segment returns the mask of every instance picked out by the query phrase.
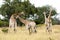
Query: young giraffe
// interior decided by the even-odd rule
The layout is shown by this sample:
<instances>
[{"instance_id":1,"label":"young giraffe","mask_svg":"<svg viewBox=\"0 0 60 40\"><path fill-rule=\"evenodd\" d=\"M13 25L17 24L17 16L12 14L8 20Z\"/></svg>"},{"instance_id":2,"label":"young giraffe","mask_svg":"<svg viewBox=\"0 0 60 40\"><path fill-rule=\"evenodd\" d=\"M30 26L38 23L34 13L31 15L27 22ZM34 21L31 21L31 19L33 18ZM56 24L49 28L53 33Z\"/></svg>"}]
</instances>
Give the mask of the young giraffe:
<instances>
[{"instance_id":1,"label":"young giraffe","mask_svg":"<svg viewBox=\"0 0 60 40\"><path fill-rule=\"evenodd\" d=\"M43 13L45 18L45 22L46 28L48 32L51 32L52 30L51 25L52 27L51 15L52 10L50 9L49 15L50 16L46 17L46 12Z\"/></svg>"},{"instance_id":2,"label":"young giraffe","mask_svg":"<svg viewBox=\"0 0 60 40\"><path fill-rule=\"evenodd\" d=\"M31 32L36 32L36 23L33 21L29 21L24 19L20 17L19 16L18 14L17 19L18 17L20 21L24 24L25 24L27 30L28 29L29 30L29 34L31 34Z\"/></svg>"},{"instance_id":3,"label":"young giraffe","mask_svg":"<svg viewBox=\"0 0 60 40\"><path fill-rule=\"evenodd\" d=\"M17 27L17 23L15 17L14 19L15 14L12 14L12 15L9 20L9 32L11 32L16 31Z\"/></svg>"}]
</instances>

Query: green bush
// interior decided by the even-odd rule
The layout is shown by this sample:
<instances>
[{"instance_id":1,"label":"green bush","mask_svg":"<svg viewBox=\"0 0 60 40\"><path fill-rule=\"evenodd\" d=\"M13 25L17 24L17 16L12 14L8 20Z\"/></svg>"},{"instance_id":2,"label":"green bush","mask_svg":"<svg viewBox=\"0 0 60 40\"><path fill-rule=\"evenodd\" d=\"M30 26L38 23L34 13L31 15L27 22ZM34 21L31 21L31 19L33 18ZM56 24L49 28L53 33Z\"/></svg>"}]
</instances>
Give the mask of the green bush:
<instances>
[{"instance_id":1,"label":"green bush","mask_svg":"<svg viewBox=\"0 0 60 40\"><path fill-rule=\"evenodd\" d=\"M4 28L3 27L2 32L7 33L8 33L8 29L6 28Z\"/></svg>"},{"instance_id":2,"label":"green bush","mask_svg":"<svg viewBox=\"0 0 60 40\"><path fill-rule=\"evenodd\" d=\"M0 20L0 28L2 25L3 23L4 22Z\"/></svg>"},{"instance_id":3,"label":"green bush","mask_svg":"<svg viewBox=\"0 0 60 40\"><path fill-rule=\"evenodd\" d=\"M0 27L4 27L9 25L9 23L5 21L1 21L0 19Z\"/></svg>"},{"instance_id":4,"label":"green bush","mask_svg":"<svg viewBox=\"0 0 60 40\"><path fill-rule=\"evenodd\" d=\"M52 19L52 24L54 25L58 24L57 20Z\"/></svg>"}]
</instances>

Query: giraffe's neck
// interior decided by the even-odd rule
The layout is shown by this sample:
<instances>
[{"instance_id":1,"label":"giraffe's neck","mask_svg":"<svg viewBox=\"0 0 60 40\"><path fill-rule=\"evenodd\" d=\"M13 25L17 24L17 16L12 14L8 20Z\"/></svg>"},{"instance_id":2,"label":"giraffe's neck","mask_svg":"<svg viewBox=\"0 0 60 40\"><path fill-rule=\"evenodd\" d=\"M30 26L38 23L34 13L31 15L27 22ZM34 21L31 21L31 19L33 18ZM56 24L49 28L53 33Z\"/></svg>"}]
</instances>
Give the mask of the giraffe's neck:
<instances>
[{"instance_id":1,"label":"giraffe's neck","mask_svg":"<svg viewBox=\"0 0 60 40\"><path fill-rule=\"evenodd\" d=\"M19 17L19 19L22 23L26 24L26 20L22 19L24 18Z\"/></svg>"},{"instance_id":2,"label":"giraffe's neck","mask_svg":"<svg viewBox=\"0 0 60 40\"><path fill-rule=\"evenodd\" d=\"M45 21L47 17L46 16L45 14Z\"/></svg>"},{"instance_id":3,"label":"giraffe's neck","mask_svg":"<svg viewBox=\"0 0 60 40\"><path fill-rule=\"evenodd\" d=\"M51 13L52 11L51 7L50 10L48 18L50 19L51 18L51 14L53 13Z\"/></svg>"},{"instance_id":4,"label":"giraffe's neck","mask_svg":"<svg viewBox=\"0 0 60 40\"><path fill-rule=\"evenodd\" d=\"M13 21L15 21L13 14L10 19Z\"/></svg>"},{"instance_id":5,"label":"giraffe's neck","mask_svg":"<svg viewBox=\"0 0 60 40\"><path fill-rule=\"evenodd\" d=\"M47 20L46 13L47 12L44 12L45 22L45 24Z\"/></svg>"},{"instance_id":6,"label":"giraffe's neck","mask_svg":"<svg viewBox=\"0 0 60 40\"><path fill-rule=\"evenodd\" d=\"M52 10L50 10L48 18L49 21L51 21L51 16L52 12L51 14Z\"/></svg>"}]
</instances>

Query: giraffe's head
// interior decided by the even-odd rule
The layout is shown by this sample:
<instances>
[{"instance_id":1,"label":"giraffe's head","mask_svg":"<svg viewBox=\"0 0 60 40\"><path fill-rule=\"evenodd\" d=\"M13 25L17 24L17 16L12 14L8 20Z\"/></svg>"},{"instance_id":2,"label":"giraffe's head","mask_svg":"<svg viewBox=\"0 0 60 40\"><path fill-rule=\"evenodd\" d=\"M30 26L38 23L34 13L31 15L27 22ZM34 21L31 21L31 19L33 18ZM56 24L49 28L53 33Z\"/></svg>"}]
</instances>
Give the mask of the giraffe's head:
<instances>
[{"instance_id":1,"label":"giraffe's head","mask_svg":"<svg viewBox=\"0 0 60 40\"><path fill-rule=\"evenodd\" d=\"M18 16L25 15L23 11L17 14L20 15Z\"/></svg>"},{"instance_id":2,"label":"giraffe's head","mask_svg":"<svg viewBox=\"0 0 60 40\"><path fill-rule=\"evenodd\" d=\"M16 17L16 19L20 17L19 16L18 14L14 17Z\"/></svg>"},{"instance_id":3,"label":"giraffe's head","mask_svg":"<svg viewBox=\"0 0 60 40\"><path fill-rule=\"evenodd\" d=\"M24 12L22 12L20 13L24 15Z\"/></svg>"},{"instance_id":4,"label":"giraffe's head","mask_svg":"<svg viewBox=\"0 0 60 40\"><path fill-rule=\"evenodd\" d=\"M23 15L25 15L24 12L21 12L16 14L16 18L18 18Z\"/></svg>"},{"instance_id":5,"label":"giraffe's head","mask_svg":"<svg viewBox=\"0 0 60 40\"><path fill-rule=\"evenodd\" d=\"M43 12L44 15L46 15L46 12Z\"/></svg>"}]
</instances>

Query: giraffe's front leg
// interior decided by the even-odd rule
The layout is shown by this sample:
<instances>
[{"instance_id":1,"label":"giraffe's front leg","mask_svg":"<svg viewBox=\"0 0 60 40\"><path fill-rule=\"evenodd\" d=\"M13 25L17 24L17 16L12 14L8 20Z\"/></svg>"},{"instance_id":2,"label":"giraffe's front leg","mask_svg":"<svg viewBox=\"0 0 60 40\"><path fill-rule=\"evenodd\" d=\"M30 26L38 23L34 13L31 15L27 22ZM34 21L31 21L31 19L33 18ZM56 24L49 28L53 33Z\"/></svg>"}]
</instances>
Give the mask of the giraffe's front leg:
<instances>
[{"instance_id":1,"label":"giraffe's front leg","mask_svg":"<svg viewBox=\"0 0 60 40\"><path fill-rule=\"evenodd\" d=\"M48 30L50 34L52 31L52 24L50 22L49 26L49 30Z\"/></svg>"},{"instance_id":2,"label":"giraffe's front leg","mask_svg":"<svg viewBox=\"0 0 60 40\"><path fill-rule=\"evenodd\" d=\"M30 25L26 25L26 28L29 32L30 35L32 31L31 32L31 28Z\"/></svg>"},{"instance_id":3,"label":"giraffe's front leg","mask_svg":"<svg viewBox=\"0 0 60 40\"><path fill-rule=\"evenodd\" d=\"M33 33L37 33L36 28L36 26L32 27L32 29Z\"/></svg>"},{"instance_id":4,"label":"giraffe's front leg","mask_svg":"<svg viewBox=\"0 0 60 40\"><path fill-rule=\"evenodd\" d=\"M14 26L14 32L17 32L17 23L15 21Z\"/></svg>"},{"instance_id":5,"label":"giraffe's front leg","mask_svg":"<svg viewBox=\"0 0 60 40\"><path fill-rule=\"evenodd\" d=\"M36 27L34 27L34 32L37 33Z\"/></svg>"},{"instance_id":6,"label":"giraffe's front leg","mask_svg":"<svg viewBox=\"0 0 60 40\"><path fill-rule=\"evenodd\" d=\"M31 33L31 32L30 28L28 28L29 32L30 35Z\"/></svg>"}]
</instances>

